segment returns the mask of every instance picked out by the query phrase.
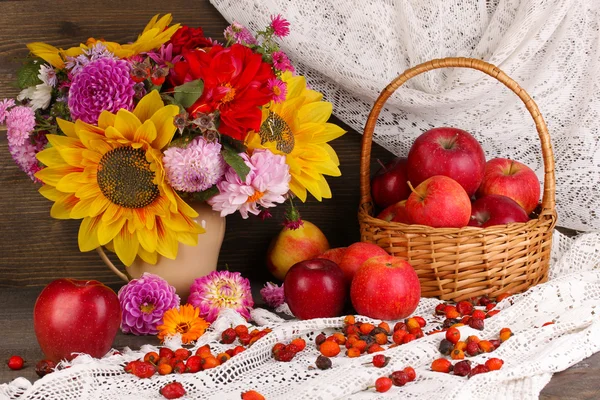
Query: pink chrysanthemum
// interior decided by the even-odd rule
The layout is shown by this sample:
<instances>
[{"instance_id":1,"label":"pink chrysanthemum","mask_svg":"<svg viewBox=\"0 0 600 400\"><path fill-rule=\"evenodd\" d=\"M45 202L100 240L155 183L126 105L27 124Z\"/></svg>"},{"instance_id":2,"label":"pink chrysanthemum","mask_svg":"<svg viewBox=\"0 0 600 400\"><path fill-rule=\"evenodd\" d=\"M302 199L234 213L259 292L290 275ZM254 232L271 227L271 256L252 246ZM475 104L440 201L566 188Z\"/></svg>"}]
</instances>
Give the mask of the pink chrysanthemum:
<instances>
[{"instance_id":1,"label":"pink chrysanthemum","mask_svg":"<svg viewBox=\"0 0 600 400\"><path fill-rule=\"evenodd\" d=\"M190 192L199 192L208 189L220 181L225 173L226 168L226 164L221 154L221 144L217 142L209 142L203 137L199 136L189 143L186 148L172 147L166 150L164 153L163 161L169 183L174 188L179 191Z\"/></svg>"},{"instance_id":2,"label":"pink chrysanthemum","mask_svg":"<svg viewBox=\"0 0 600 400\"><path fill-rule=\"evenodd\" d=\"M40 182L34 175L37 172L42 169L39 164L36 155L39 152L44 149L47 142L46 136L42 133L38 133L33 135L22 143L21 145L13 145L9 144L8 148L11 155L16 164L35 182Z\"/></svg>"},{"instance_id":3,"label":"pink chrysanthemum","mask_svg":"<svg viewBox=\"0 0 600 400\"><path fill-rule=\"evenodd\" d=\"M249 45L256 45L257 41L253 34L244 26L237 22L234 22L224 30L224 35L227 41L234 43L248 46Z\"/></svg>"},{"instance_id":4,"label":"pink chrysanthemum","mask_svg":"<svg viewBox=\"0 0 600 400\"><path fill-rule=\"evenodd\" d=\"M283 51L276 51L272 53L273 66L278 70L283 72L287 71L296 72L291 62L287 56Z\"/></svg>"},{"instance_id":5,"label":"pink chrysanthemum","mask_svg":"<svg viewBox=\"0 0 600 400\"><path fill-rule=\"evenodd\" d=\"M240 272L218 271L213 271L209 275L195 280L191 287L191 293L188 299L188 303L200 309L200 316L209 322L213 322L217 318L220 311L226 308L230 308L236 311L246 319L250 319L250 311L254 305L249 280L241 276Z\"/></svg>"},{"instance_id":6,"label":"pink chrysanthemum","mask_svg":"<svg viewBox=\"0 0 600 400\"><path fill-rule=\"evenodd\" d=\"M122 287L118 292L118 296L122 311L121 330L125 333L131 333L135 335L156 335L158 331L157 327L163 323L163 315L166 311L179 306L180 302L180 298L176 293L174 287L170 285L162 278L156 275L148 273L144 273L140 278L131 280L128 284Z\"/></svg>"},{"instance_id":7,"label":"pink chrysanthemum","mask_svg":"<svg viewBox=\"0 0 600 400\"><path fill-rule=\"evenodd\" d=\"M111 58L100 58L84 66L78 74L74 76L69 92L68 106L73 120L79 119L87 123L96 124L100 113L105 110L115 113L120 109L133 110L133 100L136 93L134 87L135 83L130 76L130 66L125 60L115 60Z\"/></svg>"},{"instance_id":8,"label":"pink chrysanthemum","mask_svg":"<svg viewBox=\"0 0 600 400\"><path fill-rule=\"evenodd\" d=\"M15 101L12 99L5 99L1 101L0 102L0 124L3 124L7 117L9 108L13 107L15 105Z\"/></svg>"},{"instance_id":9,"label":"pink chrysanthemum","mask_svg":"<svg viewBox=\"0 0 600 400\"><path fill-rule=\"evenodd\" d=\"M239 154L250 169L243 183L237 173L230 166L227 170L224 180L217 184L220 193L207 200L213 209L220 212L222 217L231 214L238 210L244 219L248 218L248 213L259 215L262 208L274 207L278 203L282 203L286 200L284 196L289 190L289 184L291 177L284 156L274 154L266 149L254 150L251 157L244 153Z\"/></svg>"},{"instance_id":10,"label":"pink chrysanthemum","mask_svg":"<svg viewBox=\"0 0 600 400\"><path fill-rule=\"evenodd\" d=\"M13 108L7 113L6 118L7 136L9 145L18 147L23 145L35 127L35 116L33 111L30 107L22 106L18 106Z\"/></svg>"},{"instance_id":11,"label":"pink chrysanthemum","mask_svg":"<svg viewBox=\"0 0 600 400\"><path fill-rule=\"evenodd\" d=\"M280 286L271 282L267 282L264 287L260 290L260 294L267 305L272 308L276 308L285 302L284 289L284 283Z\"/></svg>"},{"instance_id":12,"label":"pink chrysanthemum","mask_svg":"<svg viewBox=\"0 0 600 400\"><path fill-rule=\"evenodd\" d=\"M287 87L286 83L277 78L272 78L267 81L267 88L273 92L273 101L276 103L284 102L287 94Z\"/></svg>"},{"instance_id":13,"label":"pink chrysanthemum","mask_svg":"<svg viewBox=\"0 0 600 400\"><path fill-rule=\"evenodd\" d=\"M286 36L290 33L289 27L290 23L279 14L277 15L271 16L271 25L270 25L273 30L274 35L281 38Z\"/></svg>"}]
</instances>

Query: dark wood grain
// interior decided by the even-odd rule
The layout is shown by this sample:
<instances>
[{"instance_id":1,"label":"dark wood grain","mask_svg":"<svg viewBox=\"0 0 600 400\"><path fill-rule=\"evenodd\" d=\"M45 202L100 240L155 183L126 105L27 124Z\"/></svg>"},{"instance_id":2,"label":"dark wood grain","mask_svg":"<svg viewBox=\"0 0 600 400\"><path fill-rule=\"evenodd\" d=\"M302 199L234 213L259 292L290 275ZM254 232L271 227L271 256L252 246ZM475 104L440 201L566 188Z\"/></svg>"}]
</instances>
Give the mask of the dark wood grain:
<instances>
[{"instance_id":1,"label":"dark wood grain","mask_svg":"<svg viewBox=\"0 0 600 400\"><path fill-rule=\"evenodd\" d=\"M49 215L51 203L39 195L36 187L10 159L5 134L0 134L0 324L3 328L0 352L0 384L22 375L32 380L37 378L32 365L42 357L33 332L32 315L33 306L42 286L59 277L71 277L83 279L97 279L112 286L116 291L123 283L107 269L95 253L80 253L77 246L78 221L53 220ZM98 2L64 1L23 1L0 1L0 98L15 96L18 91L13 84L20 61L27 55L25 44L34 41L44 41L59 47L69 47L93 36L124 43L133 40L152 16L157 13L173 13L175 21L194 26L202 26L207 36L220 37L227 23L207 1L127 1L103 0ZM359 200L359 167L360 135L350 130L346 135L332 143L340 158L343 177L329 179L335 197L320 203L312 199L300 207L304 217L318 225L330 240L332 246L345 246L359 239L356 214ZM228 217L226 234L219 262L220 269L226 265L252 279L255 292L264 280L271 279L264 265L265 252L270 240L278 232L283 209L279 209L272 220L264 222L257 219L242 220L239 216ZM600 397L600 355L596 354L566 371L556 375L542 393L541 399L594 399ZM119 334L114 344L118 349L127 346L136 348L145 343L153 343L153 338ZM9 371L4 361L12 354L23 355L31 364L22 371ZM372 160L388 160L393 156L381 147L374 145Z\"/></svg>"}]
</instances>

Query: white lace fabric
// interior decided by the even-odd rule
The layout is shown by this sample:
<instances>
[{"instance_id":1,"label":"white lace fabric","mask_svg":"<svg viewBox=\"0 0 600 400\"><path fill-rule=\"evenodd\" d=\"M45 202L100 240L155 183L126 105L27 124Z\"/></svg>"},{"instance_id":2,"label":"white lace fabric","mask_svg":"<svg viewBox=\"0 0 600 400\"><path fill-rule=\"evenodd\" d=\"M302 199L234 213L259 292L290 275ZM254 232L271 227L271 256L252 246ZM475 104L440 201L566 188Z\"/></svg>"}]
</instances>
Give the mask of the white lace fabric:
<instances>
[{"instance_id":1,"label":"white lace fabric","mask_svg":"<svg viewBox=\"0 0 600 400\"><path fill-rule=\"evenodd\" d=\"M272 332L259 340L247 350L235 356L217 368L193 374L156 375L149 379L140 379L123 371L126 362L141 358L146 352L158 350L149 345L139 349L127 349L122 353L96 359L82 355L69 364L70 368L56 371L33 383L21 378L0 386L0 399L18 400L125 399L162 399L158 389L174 380L181 382L187 391L186 399L239 399L242 392L253 389L261 393L268 399L303 399L307 400L403 398L410 399L536 399L554 372L562 371L600 350L600 321L598 314L600 299L600 234L588 233L571 239L555 232L549 282L537 286L522 294L511 296L497 305L501 312L485 321L485 331L476 331L467 326L459 328L463 337L473 334L486 339L496 339L501 328L509 326L515 335L493 352L470 358L474 363L484 363L488 358L497 357L505 360L501 370L475 376L471 379L430 371L431 362L441 356L437 348L444 334L437 333L385 351L391 360L387 367L380 369L361 364L372 360L372 354L350 359L342 354L332 358L333 368L322 372L313 365L319 353L313 339L321 332L329 334L343 326L343 317L301 321L293 319L287 321L267 310L257 309L251 313L255 324L272 328ZM246 321L234 311L223 313L193 349L208 342L215 353L234 346L219 344L221 331ZM373 389L363 391L378 378L411 365L416 370L417 380L402 387L393 387L388 393L378 394ZM290 362L276 362L271 355L272 346L278 342L287 343L296 337L304 337L308 346ZM438 328L444 318L433 315L438 299L422 299L415 313L427 319L426 331ZM177 349L181 344L176 339L167 345ZM542 327L549 320L555 324ZM363 321L372 321L362 316L358 318Z\"/></svg>"}]
</instances>

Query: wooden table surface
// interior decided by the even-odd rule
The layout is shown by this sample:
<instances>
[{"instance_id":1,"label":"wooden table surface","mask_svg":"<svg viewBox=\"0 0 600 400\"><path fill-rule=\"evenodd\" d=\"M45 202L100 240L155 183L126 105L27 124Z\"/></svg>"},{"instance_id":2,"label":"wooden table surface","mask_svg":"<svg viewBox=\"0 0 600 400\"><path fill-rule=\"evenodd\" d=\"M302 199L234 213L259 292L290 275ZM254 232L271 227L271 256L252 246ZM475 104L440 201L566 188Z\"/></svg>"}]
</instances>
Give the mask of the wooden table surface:
<instances>
[{"instance_id":1,"label":"wooden table surface","mask_svg":"<svg viewBox=\"0 0 600 400\"><path fill-rule=\"evenodd\" d=\"M0 321L3 333L0 344L0 385L21 375L33 381L37 378L31 365L20 371L10 371L4 362L11 355L19 353L33 364L42 357L33 332L32 313L35 300L44 285L59 277L100 280L117 290L123 283L103 265L95 252L80 253L77 244L78 221L53 220L49 214L51 203L37 193L37 188L13 162L7 148L6 135L0 134ZM172 12L175 21L195 27L201 26L209 37L220 38L227 23L207 0L131 1L102 0L98 2L21 0L17 1L2 0L0 4L0 99L15 96L19 92L13 84L20 61L27 55L26 42L43 41L59 47L70 47L93 36L123 43L133 40L154 14ZM329 179L334 197L321 203L311 199L300 207L303 216L320 227L329 239L332 247L345 246L360 239L356 215L359 198L358 188L360 135L346 127L350 132L332 143L340 158L342 177ZM264 255L270 239L280 230L281 208L275 211L273 219L264 222L257 219L242 220L238 215L228 217L226 234L219 260L220 269L227 264L231 270L239 271L252 280L255 293L263 282L272 279L264 267ZM540 396L544 399L600 399L600 354L596 354L569 369L554 376ZM137 337L120 333L113 345L118 348L127 346L136 348L145 343L155 343L153 337ZM381 147L374 146L372 159L388 160L393 156Z\"/></svg>"}]
</instances>

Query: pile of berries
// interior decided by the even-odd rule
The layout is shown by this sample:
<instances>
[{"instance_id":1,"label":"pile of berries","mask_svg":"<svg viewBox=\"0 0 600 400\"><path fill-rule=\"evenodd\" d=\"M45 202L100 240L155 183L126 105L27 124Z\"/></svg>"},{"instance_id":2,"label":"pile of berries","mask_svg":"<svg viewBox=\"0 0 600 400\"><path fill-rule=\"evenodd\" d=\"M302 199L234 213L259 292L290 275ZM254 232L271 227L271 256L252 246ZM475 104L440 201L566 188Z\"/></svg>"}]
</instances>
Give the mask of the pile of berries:
<instances>
[{"instance_id":1,"label":"pile of berries","mask_svg":"<svg viewBox=\"0 0 600 400\"><path fill-rule=\"evenodd\" d=\"M455 305L443 303L439 304L435 309L435 314L445 316L443 327L445 329L452 327L467 325L474 329L480 330L484 330L484 319L489 318L497 314L500 311L494 309L497 303L508 297L510 294L501 294L493 301L487 296L460 301ZM476 306L484 307L484 309L475 309Z\"/></svg>"},{"instance_id":2,"label":"pile of berries","mask_svg":"<svg viewBox=\"0 0 600 400\"><path fill-rule=\"evenodd\" d=\"M229 328L223 331L221 335L221 344L231 344L237 339L242 346L250 346L258 340L266 335L272 331L271 329L267 328L261 330L257 329L253 329L252 331L249 331L247 326L243 325L239 325L234 328Z\"/></svg>"},{"instance_id":3,"label":"pile of berries","mask_svg":"<svg viewBox=\"0 0 600 400\"><path fill-rule=\"evenodd\" d=\"M300 338L295 338L288 344L281 343L277 343L273 346L272 351L272 355L275 360L284 362L288 362L292 360L296 354L302 351L306 347L306 343L304 339Z\"/></svg>"},{"instance_id":4,"label":"pile of berries","mask_svg":"<svg viewBox=\"0 0 600 400\"><path fill-rule=\"evenodd\" d=\"M376 391L381 393L386 392L393 386L404 386L406 383L414 381L416 378L416 374L415 370L411 367L407 367L403 370L393 371L389 376L385 377L381 377L376 380L374 388ZM373 388L373 387L368 387L367 390Z\"/></svg>"}]
</instances>

